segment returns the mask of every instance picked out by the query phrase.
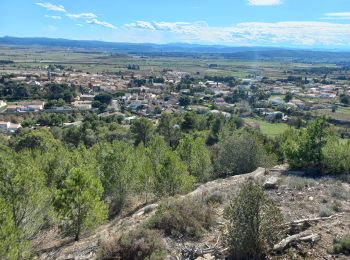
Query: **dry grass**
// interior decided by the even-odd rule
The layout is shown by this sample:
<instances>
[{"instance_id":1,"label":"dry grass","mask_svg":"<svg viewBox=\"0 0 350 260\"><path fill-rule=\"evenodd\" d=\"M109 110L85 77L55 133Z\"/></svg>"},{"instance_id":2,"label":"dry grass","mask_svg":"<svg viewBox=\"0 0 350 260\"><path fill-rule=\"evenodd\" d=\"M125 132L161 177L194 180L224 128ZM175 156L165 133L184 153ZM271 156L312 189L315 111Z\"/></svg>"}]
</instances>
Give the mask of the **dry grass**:
<instances>
[{"instance_id":1,"label":"dry grass","mask_svg":"<svg viewBox=\"0 0 350 260\"><path fill-rule=\"evenodd\" d=\"M211 206L191 200L181 199L170 199L163 202L159 207L155 213L146 224L147 227L164 231L165 235L176 237L180 237L184 236L196 239L200 238L203 235L204 231L209 229L214 223L214 212Z\"/></svg>"},{"instance_id":2,"label":"dry grass","mask_svg":"<svg viewBox=\"0 0 350 260\"><path fill-rule=\"evenodd\" d=\"M154 230L141 229L136 231L135 230L121 236L121 237L107 241L102 245L98 254L98 259L122 259L137 260L150 259L154 260L159 259L159 260L163 259L166 255L165 245L162 238L162 235L158 232Z\"/></svg>"}]
</instances>

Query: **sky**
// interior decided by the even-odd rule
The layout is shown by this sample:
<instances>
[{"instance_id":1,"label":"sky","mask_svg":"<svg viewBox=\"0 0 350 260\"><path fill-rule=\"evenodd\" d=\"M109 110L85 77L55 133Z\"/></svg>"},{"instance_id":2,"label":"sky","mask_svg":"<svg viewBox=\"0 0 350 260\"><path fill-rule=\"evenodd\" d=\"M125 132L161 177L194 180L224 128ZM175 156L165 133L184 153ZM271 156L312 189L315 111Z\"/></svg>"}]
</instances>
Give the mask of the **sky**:
<instances>
[{"instance_id":1,"label":"sky","mask_svg":"<svg viewBox=\"0 0 350 260\"><path fill-rule=\"evenodd\" d=\"M81 40L98 40L116 42L154 43L162 44L167 43L185 43L215 45L242 46L265 46L307 48L350 49L350 0L46 0L0 0L0 36L61 38Z\"/></svg>"}]
</instances>

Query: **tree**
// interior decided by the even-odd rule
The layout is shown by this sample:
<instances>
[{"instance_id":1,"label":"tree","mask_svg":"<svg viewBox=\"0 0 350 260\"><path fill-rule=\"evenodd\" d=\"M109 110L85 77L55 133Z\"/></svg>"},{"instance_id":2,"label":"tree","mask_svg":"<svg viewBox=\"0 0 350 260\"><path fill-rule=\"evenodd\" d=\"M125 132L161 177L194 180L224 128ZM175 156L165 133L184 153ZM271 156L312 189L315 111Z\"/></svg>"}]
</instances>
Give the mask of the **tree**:
<instances>
[{"instance_id":1,"label":"tree","mask_svg":"<svg viewBox=\"0 0 350 260\"><path fill-rule=\"evenodd\" d=\"M340 173L340 174L344 173L349 175L350 173L350 147L349 143L344 143L338 142L340 141L335 138L330 140L329 140L325 146L324 146L322 151L323 159L323 164L327 171L334 174L335 173Z\"/></svg>"},{"instance_id":2,"label":"tree","mask_svg":"<svg viewBox=\"0 0 350 260\"><path fill-rule=\"evenodd\" d=\"M216 166L217 171L220 176L227 176L246 173L250 172L254 170L260 166L268 166L274 163L274 159L266 153L266 151L260 142L251 134L247 132L236 132L233 136L226 133L222 133L222 139L219 143L218 158Z\"/></svg>"},{"instance_id":3,"label":"tree","mask_svg":"<svg viewBox=\"0 0 350 260\"><path fill-rule=\"evenodd\" d=\"M100 167L100 177L104 190L103 197L109 201L109 216L113 216L119 213L124 204L126 196L133 187L133 183L135 180L136 176L134 176L134 161L139 159L134 157L132 146L124 142L116 141L111 144L104 143L93 146L94 153Z\"/></svg>"},{"instance_id":4,"label":"tree","mask_svg":"<svg viewBox=\"0 0 350 260\"><path fill-rule=\"evenodd\" d=\"M54 138L51 132L47 129L39 129L41 130L37 130L26 132L25 132L16 136L11 140L14 148L17 151L28 149L32 150L37 149L44 153L47 152L51 151L55 148L59 147L60 146L60 142Z\"/></svg>"},{"instance_id":5,"label":"tree","mask_svg":"<svg viewBox=\"0 0 350 260\"><path fill-rule=\"evenodd\" d=\"M186 165L182 162L175 152L170 149L162 138L158 136L152 139L148 148L148 155L151 161L151 168L153 172L154 176L154 192L159 196L169 195L172 196L178 193L189 191L192 187L195 181L193 176L189 175Z\"/></svg>"},{"instance_id":6,"label":"tree","mask_svg":"<svg viewBox=\"0 0 350 260\"><path fill-rule=\"evenodd\" d=\"M265 259L266 254L271 247L278 241L281 231L281 226L283 219L281 212L274 204L272 200L266 195L261 187L252 181L249 181L243 185L238 195L231 201L229 206L225 210L225 217L229 220L227 240L230 252L231 259Z\"/></svg>"},{"instance_id":7,"label":"tree","mask_svg":"<svg viewBox=\"0 0 350 260\"><path fill-rule=\"evenodd\" d=\"M29 250L27 241L21 241L20 236L21 238L21 232L19 228L15 224L12 217L11 206L6 203L4 199L0 197L0 254L1 258L10 260L14 260L28 258Z\"/></svg>"},{"instance_id":8,"label":"tree","mask_svg":"<svg viewBox=\"0 0 350 260\"><path fill-rule=\"evenodd\" d=\"M203 182L207 181L209 179L212 169L211 161L209 152L205 144L205 139L200 137L195 138L192 134L188 134L183 138L181 139L179 145L177 149L178 154L182 160L187 166L188 171L191 175L195 176L198 181Z\"/></svg>"},{"instance_id":9,"label":"tree","mask_svg":"<svg viewBox=\"0 0 350 260\"><path fill-rule=\"evenodd\" d=\"M190 105L191 101L190 97L186 95L183 95L179 98L179 102L180 106L184 106L185 107L189 105Z\"/></svg>"},{"instance_id":10,"label":"tree","mask_svg":"<svg viewBox=\"0 0 350 260\"><path fill-rule=\"evenodd\" d=\"M13 224L14 222L15 227L21 230L21 237L18 238L19 241L24 241L34 237L41 228L44 223L44 220L50 208L49 201L49 193L45 185L45 180L44 175L40 170L31 156L29 152L16 153L9 151L2 152L0 156L0 195L8 204L11 209Z\"/></svg>"},{"instance_id":11,"label":"tree","mask_svg":"<svg viewBox=\"0 0 350 260\"><path fill-rule=\"evenodd\" d=\"M76 126L71 126L65 129L64 128L63 137L63 141L67 144L73 145L74 146L78 146L82 138L83 133L82 132L80 128Z\"/></svg>"},{"instance_id":12,"label":"tree","mask_svg":"<svg viewBox=\"0 0 350 260\"><path fill-rule=\"evenodd\" d=\"M105 219L107 215L107 208L101 199L102 198L103 190L100 180L93 175L90 171L86 171L82 168L72 168L70 171L68 176L60 188L55 195L54 204L55 209L63 222L61 230L64 235L74 235L76 241L78 241L82 231L92 228L102 223Z\"/></svg>"},{"instance_id":13,"label":"tree","mask_svg":"<svg viewBox=\"0 0 350 260\"><path fill-rule=\"evenodd\" d=\"M157 132L164 137L164 138L168 143L171 147L176 147L179 141L181 134L181 130L179 126L176 121L176 118L172 115L168 113L163 113L160 118L159 123L157 127Z\"/></svg>"},{"instance_id":14,"label":"tree","mask_svg":"<svg viewBox=\"0 0 350 260\"><path fill-rule=\"evenodd\" d=\"M326 144L332 135L329 128L325 118L323 117L317 119L309 124L309 125L306 129L298 130L294 130L289 131L288 136L283 144L283 148L286 158L291 166L297 168L310 168L321 169L322 167L323 154L322 153L323 148Z\"/></svg>"},{"instance_id":15,"label":"tree","mask_svg":"<svg viewBox=\"0 0 350 260\"><path fill-rule=\"evenodd\" d=\"M141 142L143 142L146 147L151 138L154 132L154 128L153 124L149 119L142 117L142 118L135 120L131 126L131 132L133 135L135 139L135 145L137 145Z\"/></svg>"},{"instance_id":16,"label":"tree","mask_svg":"<svg viewBox=\"0 0 350 260\"><path fill-rule=\"evenodd\" d=\"M152 165L151 161L143 144L139 144L136 148L134 152L133 160L134 164L133 171L133 175L136 180L135 187L136 191L140 192L140 193L144 194L146 204L148 201L148 195L152 194L154 192L155 188L155 178L152 169Z\"/></svg>"},{"instance_id":17,"label":"tree","mask_svg":"<svg viewBox=\"0 0 350 260\"><path fill-rule=\"evenodd\" d=\"M197 128L197 124L198 120L196 119L198 119L196 114L192 112L185 113L183 121L181 125L181 129L186 132L188 132Z\"/></svg>"},{"instance_id":18,"label":"tree","mask_svg":"<svg viewBox=\"0 0 350 260\"><path fill-rule=\"evenodd\" d=\"M209 145L213 145L219 141L219 133L223 126L224 122L224 118L221 116L216 116L211 126L211 130L209 135L207 139L207 144Z\"/></svg>"},{"instance_id":19,"label":"tree","mask_svg":"<svg viewBox=\"0 0 350 260\"><path fill-rule=\"evenodd\" d=\"M344 94L340 95L340 102L346 105L349 105L350 103L350 97L347 95Z\"/></svg>"},{"instance_id":20,"label":"tree","mask_svg":"<svg viewBox=\"0 0 350 260\"><path fill-rule=\"evenodd\" d=\"M288 103L291 99L292 101L293 96L291 92L287 92L284 98L284 101Z\"/></svg>"},{"instance_id":21,"label":"tree","mask_svg":"<svg viewBox=\"0 0 350 260\"><path fill-rule=\"evenodd\" d=\"M94 99L95 101L99 101L99 102L104 104L109 105L112 99L112 95L107 93L103 94L100 94L95 96Z\"/></svg>"}]
</instances>

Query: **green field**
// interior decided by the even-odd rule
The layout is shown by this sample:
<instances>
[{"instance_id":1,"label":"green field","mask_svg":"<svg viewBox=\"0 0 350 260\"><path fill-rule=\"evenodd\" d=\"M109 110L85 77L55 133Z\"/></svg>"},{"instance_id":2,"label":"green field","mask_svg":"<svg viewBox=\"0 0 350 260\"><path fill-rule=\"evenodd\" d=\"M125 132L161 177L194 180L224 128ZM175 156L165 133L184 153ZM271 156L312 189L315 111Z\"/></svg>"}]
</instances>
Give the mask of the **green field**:
<instances>
[{"instance_id":1,"label":"green field","mask_svg":"<svg viewBox=\"0 0 350 260\"><path fill-rule=\"evenodd\" d=\"M271 123L264 121L260 119L252 118L248 118L244 120L247 122L253 122L258 124L262 133L270 137L275 137L281 134L286 131L289 127L287 124L283 123Z\"/></svg>"},{"instance_id":2,"label":"green field","mask_svg":"<svg viewBox=\"0 0 350 260\"><path fill-rule=\"evenodd\" d=\"M334 112L333 113L331 109L326 109L316 110L314 113L314 115L319 116L324 116L332 118L337 120L348 121L350 122L350 107L340 107Z\"/></svg>"},{"instance_id":3,"label":"green field","mask_svg":"<svg viewBox=\"0 0 350 260\"><path fill-rule=\"evenodd\" d=\"M136 73L141 72L148 73L157 73L161 72L165 69L187 72L196 75L209 75L232 76L240 78L244 78L253 75L260 75L275 78L280 78L285 76L285 72L294 69L301 69L324 66L330 67L333 64L315 64L274 61L263 61L241 60L221 59L210 57L206 58L186 57L178 56L174 57L152 56L142 56L127 54L115 54L109 51L79 49L59 48L44 48L37 46L18 48L11 46L0 46L0 60L11 60L16 63L6 66L6 70L24 70L28 72L42 70L52 63L65 65L65 67L92 73L114 73L127 70L127 64L136 64L140 66L140 71L133 71ZM216 67L210 67L209 64L216 64Z\"/></svg>"}]
</instances>

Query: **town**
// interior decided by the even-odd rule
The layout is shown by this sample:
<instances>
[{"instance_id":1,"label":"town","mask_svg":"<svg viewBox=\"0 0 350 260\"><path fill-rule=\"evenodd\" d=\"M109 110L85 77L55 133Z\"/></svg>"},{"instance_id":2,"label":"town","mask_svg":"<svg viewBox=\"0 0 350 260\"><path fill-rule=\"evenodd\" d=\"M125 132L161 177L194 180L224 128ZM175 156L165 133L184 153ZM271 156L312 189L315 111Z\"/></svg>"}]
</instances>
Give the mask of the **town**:
<instances>
[{"instance_id":1,"label":"town","mask_svg":"<svg viewBox=\"0 0 350 260\"><path fill-rule=\"evenodd\" d=\"M163 113L177 114L191 111L198 114L216 113L228 118L235 115L246 119L247 126L258 128L262 120L268 123L281 123L296 127L300 127L303 123L303 119L325 114L333 124L338 125L343 138L348 135L346 126L350 124L350 110L348 106L350 101L350 68L306 68L304 72L287 72L283 75L269 77L260 72L244 77L206 75L200 72L192 73L171 68L156 72L139 69L140 65L130 64L126 65L124 70L116 73L93 73L71 68L67 68L63 65L50 64L40 68L20 69L20 67L13 68L13 64L3 62L1 69L0 90L1 96L7 98L0 101L1 129L6 133L11 134L21 127L21 123L35 114L50 113L61 113L65 114L93 112L103 117L116 115L122 123L126 125L130 124L134 118L145 117L152 119L156 123ZM38 98L30 92L41 91L47 88L52 88L51 94ZM58 124L68 126L74 123L67 119ZM208 64L208 71L212 72L212 68L216 68L217 64ZM9 86L17 85L14 90L8 91ZM45 127L45 125L36 124L31 127Z\"/></svg>"}]
</instances>

